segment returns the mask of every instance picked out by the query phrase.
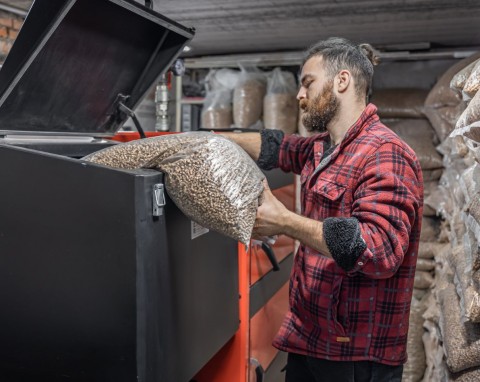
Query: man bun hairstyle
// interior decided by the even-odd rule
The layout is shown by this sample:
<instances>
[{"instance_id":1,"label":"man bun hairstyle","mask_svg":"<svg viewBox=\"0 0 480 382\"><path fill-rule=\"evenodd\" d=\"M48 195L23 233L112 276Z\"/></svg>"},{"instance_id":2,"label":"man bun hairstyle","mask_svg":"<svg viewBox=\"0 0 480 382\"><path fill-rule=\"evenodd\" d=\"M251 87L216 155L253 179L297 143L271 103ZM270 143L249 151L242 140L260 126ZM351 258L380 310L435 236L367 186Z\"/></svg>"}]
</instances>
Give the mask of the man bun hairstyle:
<instances>
[{"instance_id":1,"label":"man bun hairstyle","mask_svg":"<svg viewBox=\"0 0 480 382\"><path fill-rule=\"evenodd\" d=\"M380 63L380 60L375 51L371 45L366 43L362 43L364 44L360 44L359 47L367 57L374 67Z\"/></svg>"},{"instance_id":2,"label":"man bun hairstyle","mask_svg":"<svg viewBox=\"0 0 480 382\"><path fill-rule=\"evenodd\" d=\"M327 73L331 78L341 71L345 69L350 71L355 80L355 90L358 96L368 100L371 93L373 74L373 66L379 64L379 58L376 54L372 46L368 44L363 44L357 45L344 38L333 37L326 40L321 41L313 45L306 51L302 65L311 58L315 56L321 56L324 60Z\"/></svg>"}]
</instances>

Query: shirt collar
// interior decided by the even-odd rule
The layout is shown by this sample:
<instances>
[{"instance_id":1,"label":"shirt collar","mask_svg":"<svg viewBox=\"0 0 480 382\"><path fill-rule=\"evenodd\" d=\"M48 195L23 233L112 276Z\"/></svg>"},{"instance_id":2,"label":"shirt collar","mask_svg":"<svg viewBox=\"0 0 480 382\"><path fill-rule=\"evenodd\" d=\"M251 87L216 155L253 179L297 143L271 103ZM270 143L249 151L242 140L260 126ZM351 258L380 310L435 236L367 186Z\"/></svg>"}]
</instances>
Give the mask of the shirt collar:
<instances>
[{"instance_id":1,"label":"shirt collar","mask_svg":"<svg viewBox=\"0 0 480 382\"><path fill-rule=\"evenodd\" d=\"M369 103L363 111L359 118L357 120L347 131L345 135L340 144L340 146L344 146L351 142L355 138L359 135L361 131L374 121L378 121L380 119L376 113L378 108L373 104Z\"/></svg>"},{"instance_id":2,"label":"shirt collar","mask_svg":"<svg viewBox=\"0 0 480 382\"><path fill-rule=\"evenodd\" d=\"M377 114L377 108L373 103L369 103L363 111L358 120L347 130L346 134L340 144L336 146L334 151L333 151L331 159L334 159L338 154L342 147L343 147L349 143L360 134L361 131L372 122L380 120ZM315 151L314 163L316 168L322 159L325 148L324 144L326 140L330 140L329 132L325 132L317 135L314 144Z\"/></svg>"}]
</instances>

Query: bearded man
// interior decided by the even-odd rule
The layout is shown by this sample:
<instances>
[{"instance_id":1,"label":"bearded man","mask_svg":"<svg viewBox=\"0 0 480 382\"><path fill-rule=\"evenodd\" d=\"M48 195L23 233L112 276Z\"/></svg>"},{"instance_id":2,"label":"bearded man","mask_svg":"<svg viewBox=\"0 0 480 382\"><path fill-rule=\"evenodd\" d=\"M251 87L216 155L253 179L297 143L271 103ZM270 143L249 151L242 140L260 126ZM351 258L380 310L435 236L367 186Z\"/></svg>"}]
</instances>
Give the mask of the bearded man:
<instances>
[{"instance_id":1,"label":"bearded man","mask_svg":"<svg viewBox=\"0 0 480 382\"><path fill-rule=\"evenodd\" d=\"M300 241L290 280L290 308L274 341L273 346L289 353L286 374L286 382L401 381L404 364L407 358L406 349L410 310L423 206L423 181L420 166L414 152L378 119L375 105L366 103L371 89L375 59L372 48L368 44L356 45L345 39L332 38L316 44L307 51L301 72L301 86L297 96L303 111L303 124L310 131L319 133L307 138L296 135L285 135L280 131L266 130L259 133L227 134L239 144L265 169L280 168L300 175L302 213L298 215L286 209L265 186L263 205L259 206L253 235L258 237L284 234Z\"/></svg>"}]
</instances>

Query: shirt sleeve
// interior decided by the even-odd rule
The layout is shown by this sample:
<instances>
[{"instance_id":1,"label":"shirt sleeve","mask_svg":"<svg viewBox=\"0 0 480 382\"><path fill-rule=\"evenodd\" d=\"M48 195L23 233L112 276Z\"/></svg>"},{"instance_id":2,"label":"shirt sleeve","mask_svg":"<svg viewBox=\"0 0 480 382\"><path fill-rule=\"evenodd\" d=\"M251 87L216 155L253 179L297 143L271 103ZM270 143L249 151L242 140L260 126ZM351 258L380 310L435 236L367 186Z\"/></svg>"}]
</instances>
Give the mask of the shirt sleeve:
<instances>
[{"instance_id":1,"label":"shirt sleeve","mask_svg":"<svg viewBox=\"0 0 480 382\"><path fill-rule=\"evenodd\" d=\"M270 170L277 167L278 160L280 148L284 135L283 131L279 130L271 130L267 129L260 131L261 137L261 149L259 157L257 161L257 165L264 170Z\"/></svg>"},{"instance_id":2,"label":"shirt sleeve","mask_svg":"<svg viewBox=\"0 0 480 382\"><path fill-rule=\"evenodd\" d=\"M319 140L318 136L304 137L294 134L292 135L285 135L282 141L279 152L277 167L279 167L286 172L292 172L300 175L308 159L312 158L314 154L313 149L315 141Z\"/></svg>"},{"instance_id":3,"label":"shirt sleeve","mask_svg":"<svg viewBox=\"0 0 480 382\"><path fill-rule=\"evenodd\" d=\"M323 235L328 248L333 258L339 266L349 273L354 267L358 258L362 255L366 248L365 240L362 238L361 233L360 224L356 218L336 217L326 218L323 223Z\"/></svg>"},{"instance_id":4,"label":"shirt sleeve","mask_svg":"<svg viewBox=\"0 0 480 382\"><path fill-rule=\"evenodd\" d=\"M422 207L422 187L421 170L417 160L408 154L405 149L394 143L385 143L372 155L368 158L360 177L353 197L352 216L358 220L361 235L366 245L366 249L357 259L352 269L347 274L352 275L359 271L369 277L379 279L388 278L393 276L402 263L406 252L409 246L411 230L416 219L421 219Z\"/></svg>"}]
</instances>

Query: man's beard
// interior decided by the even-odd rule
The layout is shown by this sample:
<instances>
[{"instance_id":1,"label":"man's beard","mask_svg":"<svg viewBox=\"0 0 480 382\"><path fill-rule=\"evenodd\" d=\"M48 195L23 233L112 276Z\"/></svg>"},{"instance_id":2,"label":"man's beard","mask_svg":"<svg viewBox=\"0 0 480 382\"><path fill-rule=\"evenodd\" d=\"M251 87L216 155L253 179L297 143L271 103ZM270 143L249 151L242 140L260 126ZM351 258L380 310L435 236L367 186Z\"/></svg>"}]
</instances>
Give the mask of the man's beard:
<instances>
[{"instance_id":1,"label":"man's beard","mask_svg":"<svg viewBox=\"0 0 480 382\"><path fill-rule=\"evenodd\" d=\"M315 98L310 101L306 99L302 99L300 102L300 107L303 111L302 122L307 131L312 132L319 132L321 133L327 131L327 126L336 115L339 108L339 102L333 91L333 80L324 85L323 89Z\"/></svg>"}]
</instances>

